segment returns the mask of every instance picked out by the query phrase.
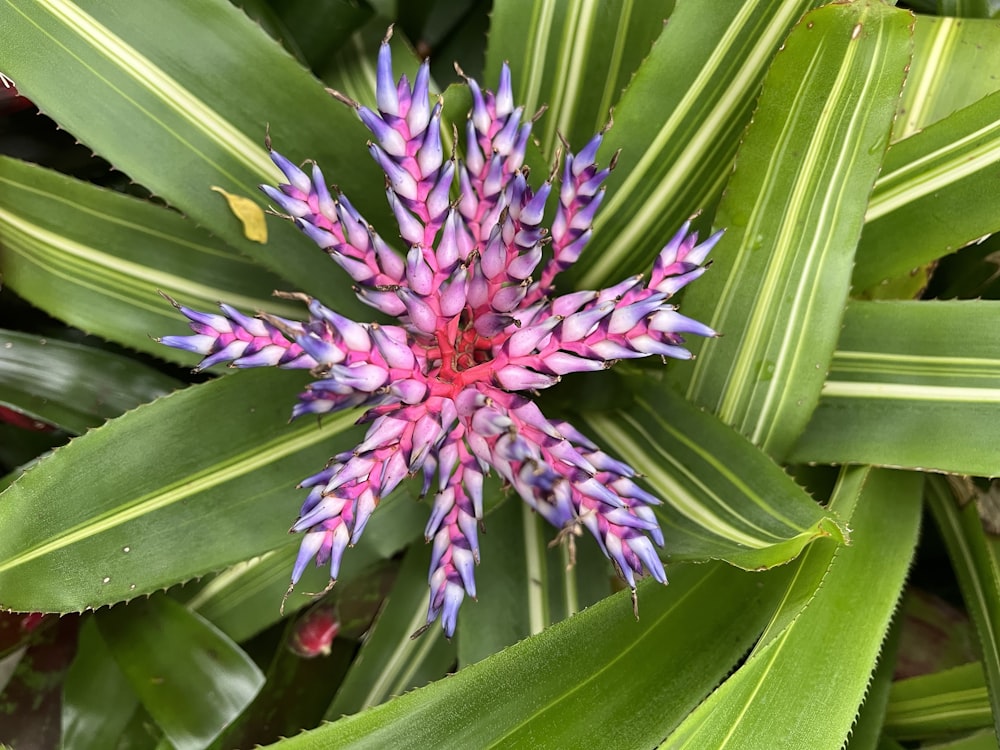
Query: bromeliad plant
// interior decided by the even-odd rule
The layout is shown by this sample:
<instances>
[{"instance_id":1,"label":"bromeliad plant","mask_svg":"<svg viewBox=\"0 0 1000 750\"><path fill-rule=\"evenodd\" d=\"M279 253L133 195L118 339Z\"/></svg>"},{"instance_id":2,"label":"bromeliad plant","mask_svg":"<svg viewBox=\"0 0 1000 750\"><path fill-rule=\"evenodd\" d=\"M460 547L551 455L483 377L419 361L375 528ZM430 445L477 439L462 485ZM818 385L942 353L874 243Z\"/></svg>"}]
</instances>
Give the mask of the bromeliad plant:
<instances>
[{"instance_id":1,"label":"bromeliad plant","mask_svg":"<svg viewBox=\"0 0 1000 750\"><path fill-rule=\"evenodd\" d=\"M195 336L163 338L161 343L202 354L201 369L226 361L237 367L309 368L316 379L299 398L292 417L369 406L361 421L371 424L362 443L301 483L311 490L291 531L305 533L292 574L293 588L311 559L329 564L332 588L346 547L356 544L378 504L408 476L423 472L423 496L439 476L425 538L432 546L428 626L440 615L446 635L452 637L463 596L477 597L473 570L480 557L477 525L483 522L483 476L493 467L532 509L560 531L586 526L635 596L636 576L646 571L665 584L665 572L648 535L661 547L664 539L650 506L661 502L634 482L635 469L607 455L567 422L549 420L524 393L549 388L567 374L607 369L618 360L656 355L688 359L682 333L715 336L710 328L680 315L667 300L706 270L702 264L720 234L699 245L686 224L660 252L647 283L639 275L599 291L555 293L555 276L575 263L588 242L610 168L598 169L594 160L604 137L598 133L579 154L566 154L551 233L541 226L552 182L532 191L523 164L532 126L514 105L509 66L503 65L496 94L469 80L473 103L466 124L465 158L445 161L441 141L441 103L429 107L430 63L421 64L411 91L407 78L394 79L388 37L380 47L377 66L377 112L350 101L376 140L368 149L385 174L388 199L405 245L405 259L392 250L342 195L332 198L318 164L307 174L274 150L270 155L289 183L261 189L353 278L360 301L400 321L400 325L358 324L302 294L311 317L303 324L264 314L255 320L224 304L222 316L179 308L191 320ZM540 269L544 245L552 253Z\"/></svg>"},{"instance_id":2,"label":"bromeliad plant","mask_svg":"<svg viewBox=\"0 0 1000 750\"><path fill-rule=\"evenodd\" d=\"M11 472L0 500L0 607L0 654L19 666L3 690L0 743L68 747L467 747L872 748L993 747L1000 709L1000 550L987 529L998 466L1000 356L994 238L1000 219L992 187L1000 177L1000 40L989 3L778 0L438 3L358 3L254 2L255 23L226 0L137 3L0 0L0 69L36 106L119 171L110 173L48 146L0 158L0 307L7 321L0 358L0 459ZM912 603L932 601L928 589L961 607L938 623L957 645L921 659ZM4 107L0 120L24 144L42 118ZM918 535L924 507L940 533ZM308 493L290 536L300 481ZM270 131L286 156L260 145Z\"/></svg>"}]
</instances>

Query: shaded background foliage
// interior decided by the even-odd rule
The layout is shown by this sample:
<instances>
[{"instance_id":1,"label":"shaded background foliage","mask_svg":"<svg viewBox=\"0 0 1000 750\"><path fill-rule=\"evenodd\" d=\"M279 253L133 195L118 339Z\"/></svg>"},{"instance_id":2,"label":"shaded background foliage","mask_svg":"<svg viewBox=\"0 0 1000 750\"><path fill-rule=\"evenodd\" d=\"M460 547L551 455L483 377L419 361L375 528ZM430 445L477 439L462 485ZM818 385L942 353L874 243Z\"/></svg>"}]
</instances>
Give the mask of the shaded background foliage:
<instances>
[{"instance_id":1,"label":"shaded background foliage","mask_svg":"<svg viewBox=\"0 0 1000 750\"><path fill-rule=\"evenodd\" d=\"M998 496L1000 357L997 177L1000 172L1000 5L992 0L821 3L805 0L534 2L528 0L112 3L0 1L0 68L20 89L0 88L0 463L5 471L0 507L0 740L15 747L140 748L491 746L626 747L994 748L1000 712ZM294 317L272 289L305 289L346 313L371 319L333 267L290 227L268 217L269 242L251 243L213 185L266 205L255 184L273 178L262 144L265 128L293 159L313 158L391 238L378 170L366 160L363 127L322 90L328 85L371 104L374 53L390 22L397 65L411 74L426 55L451 120L462 120L468 98L451 64L492 87L502 60L511 62L517 99L531 112L547 104L529 160L536 176L547 174L562 136L577 148L615 112L601 158L622 149L600 220L571 283L590 286L645 268L679 223L700 209L699 228L727 227L712 270L684 298L684 311L724 331L692 364L637 366L568 379L543 400L641 471L661 497L670 586L641 585L639 622L594 544L563 545L496 484L491 487L477 602L466 603L452 643L434 629L411 641L426 611L424 509L409 486L385 500L364 542L348 553L338 585L319 601L297 593L278 611L297 541L284 533L300 499L294 483L356 440L355 415L286 426L287 408L304 379L290 372L191 374L192 357L158 346L149 336L184 333L183 321L154 294L157 288L202 309L221 299ZM301 591L323 589L323 571L313 571Z\"/></svg>"}]
</instances>

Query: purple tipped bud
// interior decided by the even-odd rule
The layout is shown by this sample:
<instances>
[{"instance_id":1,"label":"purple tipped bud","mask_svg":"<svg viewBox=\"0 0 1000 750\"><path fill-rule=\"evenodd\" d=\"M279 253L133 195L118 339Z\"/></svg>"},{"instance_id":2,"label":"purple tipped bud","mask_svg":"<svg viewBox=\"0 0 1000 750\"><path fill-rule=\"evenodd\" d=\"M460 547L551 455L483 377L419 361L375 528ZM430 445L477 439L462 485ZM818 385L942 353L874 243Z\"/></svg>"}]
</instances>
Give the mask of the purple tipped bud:
<instances>
[{"instance_id":1,"label":"purple tipped bud","mask_svg":"<svg viewBox=\"0 0 1000 750\"><path fill-rule=\"evenodd\" d=\"M521 366L512 364L498 370L496 374L497 381L505 388L511 391L538 390L550 387L559 381L559 377L536 372Z\"/></svg>"},{"instance_id":2,"label":"purple tipped bud","mask_svg":"<svg viewBox=\"0 0 1000 750\"><path fill-rule=\"evenodd\" d=\"M388 42L383 42L379 50L376 74L376 95L377 105L382 114L399 115L399 101L396 86L393 80L391 52Z\"/></svg>"},{"instance_id":3,"label":"purple tipped bud","mask_svg":"<svg viewBox=\"0 0 1000 750\"><path fill-rule=\"evenodd\" d=\"M312 211L306 202L288 195L273 187L266 185L261 185L260 188L267 196L289 215L295 218L299 218L309 215Z\"/></svg>"},{"instance_id":4,"label":"purple tipped bud","mask_svg":"<svg viewBox=\"0 0 1000 750\"><path fill-rule=\"evenodd\" d=\"M603 134L596 134L581 151L576 154L572 161L572 174L574 178L579 177L585 169L591 166L595 163L597 152L603 140Z\"/></svg>"},{"instance_id":5,"label":"purple tipped bud","mask_svg":"<svg viewBox=\"0 0 1000 750\"><path fill-rule=\"evenodd\" d=\"M444 158L440 128L440 105L436 105L430 121L430 125L426 130L424 138L416 157L421 172L425 177L433 175L441 166Z\"/></svg>"},{"instance_id":6,"label":"purple tipped bud","mask_svg":"<svg viewBox=\"0 0 1000 750\"><path fill-rule=\"evenodd\" d=\"M403 329L395 326L389 326L385 327L373 325L369 331L370 336L379 352L389 367L406 370L412 369L416 360L411 346Z\"/></svg>"},{"instance_id":7,"label":"purple tipped bud","mask_svg":"<svg viewBox=\"0 0 1000 750\"><path fill-rule=\"evenodd\" d=\"M527 286L520 284L502 287L494 295L491 301L492 308L499 312L508 313L514 310L521 302L524 298L527 290Z\"/></svg>"},{"instance_id":8,"label":"purple tipped bud","mask_svg":"<svg viewBox=\"0 0 1000 750\"><path fill-rule=\"evenodd\" d=\"M401 287L396 290L396 294L403 303L411 322L417 329L426 333L434 333L437 326L438 316L434 311L422 298L406 287Z\"/></svg>"},{"instance_id":9,"label":"purple tipped bud","mask_svg":"<svg viewBox=\"0 0 1000 750\"><path fill-rule=\"evenodd\" d=\"M422 296L430 296L434 288L434 274L424 255L424 249L419 246L414 246L407 252L406 271L406 280L413 292Z\"/></svg>"},{"instance_id":10,"label":"purple tipped bud","mask_svg":"<svg viewBox=\"0 0 1000 750\"><path fill-rule=\"evenodd\" d=\"M539 188L528 203L521 210L520 218L523 224L534 226L540 224L543 218L546 203L552 187L551 183L545 182Z\"/></svg>"},{"instance_id":11,"label":"purple tipped bud","mask_svg":"<svg viewBox=\"0 0 1000 750\"><path fill-rule=\"evenodd\" d=\"M308 176L297 166L277 152L272 150L270 156L275 165L282 171L293 187L302 192L307 194L311 192L312 184Z\"/></svg>"},{"instance_id":12,"label":"purple tipped bud","mask_svg":"<svg viewBox=\"0 0 1000 750\"><path fill-rule=\"evenodd\" d=\"M414 80L411 103L406 115L407 126L411 134L418 134L427 129L430 109L429 102L429 80L430 76L429 63L425 60L421 65Z\"/></svg>"},{"instance_id":13,"label":"purple tipped bud","mask_svg":"<svg viewBox=\"0 0 1000 750\"><path fill-rule=\"evenodd\" d=\"M388 371L376 365L356 364L350 366L334 365L331 369L330 376L353 389L366 392L373 392L386 383L390 377Z\"/></svg>"},{"instance_id":14,"label":"purple tipped bud","mask_svg":"<svg viewBox=\"0 0 1000 750\"><path fill-rule=\"evenodd\" d=\"M510 69L505 61L502 65L499 79L499 83L495 99L495 109L498 118L503 118L512 112L514 105Z\"/></svg>"},{"instance_id":15,"label":"purple tipped bud","mask_svg":"<svg viewBox=\"0 0 1000 750\"><path fill-rule=\"evenodd\" d=\"M500 154L505 156L513 149L517 139L521 115L524 109L519 107L510 115L502 129L494 136L493 143L494 149Z\"/></svg>"},{"instance_id":16,"label":"purple tipped bud","mask_svg":"<svg viewBox=\"0 0 1000 750\"><path fill-rule=\"evenodd\" d=\"M467 301L466 287L468 278L467 270L463 267L459 267L451 281L444 285L440 298L440 311L442 316L449 318L459 314L465 308Z\"/></svg>"},{"instance_id":17,"label":"purple tipped bud","mask_svg":"<svg viewBox=\"0 0 1000 750\"><path fill-rule=\"evenodd\" d=\"M412 200L418 200L418 188L416 179L404 168L395 162L379 145L372 143L369 147L369 152L384 172L392 189L400 196Z\"/></svg>"},{"instance_id":18,"label":"purple tipped bud","mask_svg":"<svg viewBox=\"0 0 1000 750\"><path fill-rule=\"evenodd\" d=\"M481 90L477 82L471 78L467 81L472 97L473 102L471 114L471 120L477 131L484 134L488 133L492 119L488 110Z\"/></svg>"},{"instance_id":19,"label":"purple tipped bud","mask_svg":"<svg viewBox=\"0 0 1000 750\"><path fill-rule=\"evenodd\" d=\"M389 125L378 115L366 107L360 106L357 111L363 123L373 135L379 144L389 155L399 158L406 156L406 141L400 133Z\"/></svg>"},{"instance_id":20,"label":"purple tipped bud","mask_svg":"<svg viewBox=\"0 0 1000 750\"><path fill-rule=\"evenodd\" d=\"M593 308L575 313L567 317L562 322L560 339L565 342L571 342L579 340L592 333L600 322L612 312L615 305L611 302L605 302Z\"/></svg>"}]
</instances>

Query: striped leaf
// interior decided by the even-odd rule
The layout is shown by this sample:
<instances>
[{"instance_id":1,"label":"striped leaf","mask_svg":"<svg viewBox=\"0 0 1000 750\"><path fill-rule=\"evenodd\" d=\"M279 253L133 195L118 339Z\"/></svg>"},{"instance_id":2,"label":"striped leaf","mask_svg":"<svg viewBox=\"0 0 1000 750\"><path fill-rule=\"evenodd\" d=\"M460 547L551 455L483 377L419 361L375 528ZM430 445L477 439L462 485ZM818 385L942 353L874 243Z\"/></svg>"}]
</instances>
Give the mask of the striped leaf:
<instances>
[{"instance_id":1,"label":"striped leaf","mask_svg":"<svg viewBox=\"0 0 1000 750\"><path fill-rule=\"evenodd\" d=\"M959 732L988 727L992 724L991 709L982 664L975 662L948 670L895 682L891 690L884 729L887 735L900 739L938 737L946 736Z\"/></svg>"},{"instance_id":2,"label":"striped leaf","mask_svg":"<svg viewBox=\"0 0 1000 750\"><path fill-rule=\"evenodd\" d=\"M0 269L5 285L41 309L75 327L132 348L184 364L194 364L198 357L155 343L153 336L190 333L186 320L157 294L158 289L199 310L210 310L222 299L251 313L261 309L291 318L302 318L302 307L274 299L270 292L290 286L170 209L68 178L53 171L0 156Z\"/></svg>"},{"instance_id":3,"label":"striped leaf","mask_svg":"<svg viewBox=\"0 0 1000 750\"><path fill-rule=\"evenodd\" d=\"M515 96L530 116L546 104L548 112L533 129L546 159L551 159L559 145L558 134L578 150L608 123L611 109L657 38L673 8L676 0L588 0L569 2L562 0L497 0L492 11L485 81L497 81L502 61L510 63Z\"/></svg>"},{"instance_id":4,"label":"striped leaf","mask_svg":"<svg viewBox=\"0 0 1000 750\"><path fill-rule=\"evenodd\" d=\"M1000 738L1000 543L996 538L996 529L986 530L979 512L996 515L996 501L994 496L982 494L971 480L951 477L947 481L941 477L933 477L928 480L927 501L944 540L956 574L965 604L978 636L983 669L989 690L990 705L996 736ZM949 491L949 483L957 489Z\"/></svg>"},{"instance_id":5,"label":"striped leaf","mask_svg":"<svg viewBox=\"0 0 1000 750\"><path fill-rule=\"evenodd\" d=\"M584 414L573 419L578 427L642 473L647 484L666 504L656 510L665 536L665 557L669 560L721 559L750 570L776 566L797 556L810 541L826 535L842 543L846 538L834 515L824 512L816 502L762 452L716 418L658 385L651 386L639 380L629 383L636 392L634 406L616 411Z\"/></svg>"},{"instance_id":6,"label":"striped leaf","mask_svg":"<svg viewBox=\"0 0 1000 750\"><path fill-rule=\"evenodd\" d=\"M211 186L251 199L262 209L268 204L256 184L281 180L262 143L268 127L278 149L295 161L313 157L350 196L353 203L372 220L383 207L383 179L365 151L366 132L351 110L334 101L299 64L238 9L223 0L185 0L169 3L114 3L47 0L26 4L13 0L0 3L0 69L18 82L19 90L83 143L228 243L308 291L318 293L331 287L343 289L345 300L350 304L349 286L337 268L287 221L268 219L271 238L266 246L247 240L223 197L213 192Z\"/></svg>"},{"instance_id":7,"label":"striped leaf","mask_svg":"<svg viewBox=\"0 0 1000 750\"><path fill-rule=\"evenodd\" d=\"M683 311L724 333L723 339L705 342L693 367L674 368L675 380L686 380L686 397L710 409L776 458L782 458L805 425L816 403L834 349L849 288L853 252L861 231L867 196L878 172L909 56L911 15L875 0L827 5L806 15L791 33L770 71L715 222L728 230L714 253L716 264L685 296Z\"/></svg>"},{"instance_id":8,"label":"striped leaf","mask_svg":"<svg viewBox=\"0 0 1000 750\"><path fill-rule=\"evenodd\" d=\"M605 139L605 154L621 148L618 167L608 180L608 198L598 216L593 240L577 265L576 278L581 287L596 288L627 273L645 272L660 248L684 220L701 209L709 209L717 200L732 169L732 162L768 66L791 28L808 9L819 4L818 0L716 0L707 13L703 2L682 0L647 58L630 83L614 113L615 124Z\"/></svg>"},{"instance_id":9,"label":"striped leaf","mask_svg":"<svg viewBox=\"0 0 1000 750\"><path fill-rule=\"evenodd\" d=\"M611 738L619 747L652 747L704 697L742 655L762 628L789 576L787 566L764 574L745 573L723 563L670 568L671 586L646 583L639 585L640 620L636 622L627 591L608 598L577 615L426 688L405 694L383 705L282 741L281 750L411 747L467 748L492 746L546 748L590 747L596 737Z\"/></svg>"},{"instance_id":10,"label":"striped leaf","mask_svg":"<svg viewBox=\"0 0 1000 750\"><path fill-rule=\"evenodd\" d=\"M995 321L1000 313L1000 302L975 301L923 302L855 302L848 306L840 341L818 406L807 429L789 456L792 462L864 463L991 476L1000 475L1000 465L995 448L1000 438L1000 337ZM931 430L935 439L926 439Z\"/></svg>"},{"instance_id":11,"label":"striped leaf","mask_svg":"<svg viewBox=\"0 0 1000 750\"><path fill-rule=\"evenodd\" d=\"M996 92L891 147L888 152L865 216L865 223L852 282L857 291L866 290L889 278L901 275L920 265L932 261L1000 228L1000 221L992 191L1000 177L1000 92ZM1000 46L999 28L995 43Z\"/></svg>"},{"instance_id":12,"label":"striped leaf","mask_svg":"<svg viewBox=\"0 0 1000 750\"><path fill-rule=\"evenodd\" d=\"M785 598L774 619L785 623L771 640L767 637L779 628L771 626L744 665L690 715L660 746L673 750L726 748L730 750L759 748L761 736L777 747L841 750L864 696L916 544L920 518L922 478L917 474L872 471L851 516L852 545L841 548L813 546L797 568L798 573L817 566L826 570L821 586L804 605L794 594ZM800 589L797 579L789 588L790 594ZM835 493L833 505L839 511L843 510Z\"/></svg>"},{"instance_id":13,"label":"striped leaf","mask_svg":"<svg viewBox=\"0 0 1000 750\"><path fill-rule=\"evenodd\" d=\"M180 382L134 360L90 347L0 329L0 404L36 419L59 427L71 433L79 434L142 403L163 395L181 386Z\"/></svg>"},{"instance_id":14,"label":"striped leaf","mask_svg":"<svg viewBox=\"0 0 1000 750\"><path fill-rule=\"evenodd\" d=\"M289 405L306 380L286 372L262 370L242 373L178 391L85 434L38 463L2 494L0 509L0 588L3 607L19 611L68 612L115 603L205 574L296 541L285 532L303 497L293 489L297 482L322 468L330 455L349 446L357 435L345 435L355 418L350 413L332 417L319 428L313 421L286 426Z\"/></svg>"},{"instance_id":15,"label":"striped leaf","mask_svg":"<svg viewBox=\"0 0 1000 750\"><path fill-rule=\"evenodd\" d=\"M913 59L900 102L900 115L894 124L892 140L902 140L1000 88L994 73L1000 63L1000 48L997 24L984 18L958 18L959 13L950 13L939 16L916 15Z\"/></svg>"}]
</instances>

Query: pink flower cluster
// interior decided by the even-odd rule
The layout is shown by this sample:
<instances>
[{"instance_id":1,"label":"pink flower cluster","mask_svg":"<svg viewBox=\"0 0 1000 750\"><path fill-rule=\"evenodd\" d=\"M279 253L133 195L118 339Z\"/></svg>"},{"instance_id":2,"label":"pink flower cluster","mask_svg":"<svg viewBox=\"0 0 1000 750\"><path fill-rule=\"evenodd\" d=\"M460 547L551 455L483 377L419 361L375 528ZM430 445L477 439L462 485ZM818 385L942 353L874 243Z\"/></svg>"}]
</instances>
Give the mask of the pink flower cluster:
<instances>
[{"instance_id":1,"label":"pink flower cluster","mask_svg":"<svg viewBox=\"0 0 1000 750\"><path fill-rule=\"evenodd\" d=\"M637 275L606 289L556 295L553 278L575 262L586 245L610 167L599 169L595 161L604 134L597 134L579 153L565 155L551 230L541 227L553 181L531 189L523 163L532 125L513 104L509 69L504 65L496 94L468 80L473 102L466 126L464 157L445 160L441 139L441 102L430 105L428 65L422 65L411 88L405 76L394 81L388 44L383 43L378 59L377 112L347 100L373 135L370 152L387 176L387 199L398 223L405 253L391 249L342 195L331 193L317 164L308 173L274 151L271 156L289 182L276 187L261 186L268 197L353 278L358 298L400 323L393 325L353 322L303 294L310 316L302 323L264 315L253 319L223 304L221 316L181 308L196 335L162 338L162 343L204 354L201 368L227 361L237 367L268 365L309 368L316 377L293 410L294 417L362 406L369 427L364 441L301 483L310 490L292 530L305 534L291 580L296 583L310 560L329 565L334 582L345 549L357 542L380 500L407 477L421 472L425 491L434 497L425 536L433 544L427 624L440 617L447 636L453 635L461 601L476 596L474 569L479 560L478 527L483 517L483 479L493 469L536 511L559 529L586 526L630 588L644 571L665 583L664 569L653 545L664 542L651 506L660 502L634 482L635 471L604 453L568 423L548 419L525 394L552 386L568 373L601 370L619 360L650 356L689 358L683 335L715 336L711 329L678 313L667 300L706 270L705 261L719 234L700 244L686 224L659 253L648 281Z\"/></svg>"}]
</instances>

